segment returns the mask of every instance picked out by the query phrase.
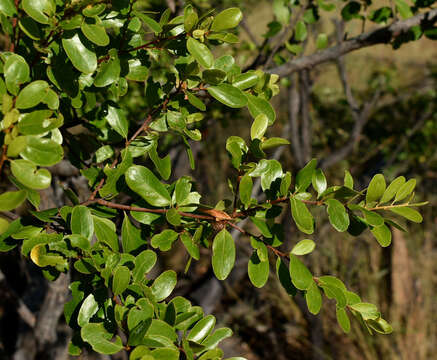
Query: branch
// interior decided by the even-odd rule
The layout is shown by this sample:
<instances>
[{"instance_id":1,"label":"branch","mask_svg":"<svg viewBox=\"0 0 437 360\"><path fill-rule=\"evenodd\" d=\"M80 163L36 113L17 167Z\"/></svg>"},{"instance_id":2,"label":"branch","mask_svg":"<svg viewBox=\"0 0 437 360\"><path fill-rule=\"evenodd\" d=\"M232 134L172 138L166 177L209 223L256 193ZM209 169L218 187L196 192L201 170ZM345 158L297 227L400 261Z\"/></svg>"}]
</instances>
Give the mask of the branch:
<instances>
[{"instance_id":1,"label":"branch","mask_svg":"<svg viewBox=\"0 0 437 360\"><path fill-rule=\"evenodd\" d=\"M398 21L390 25L367 32L340 44L314 54L291 60L290 62L275 68L270 69L266 72L277 74L280 76L286 76L303 69L308 69L322 63L335 60L340 56L359 49L379 44L386 44L406 32L414 26L425 24L430 25L437 21L437 9L433 9L425 13L419 14L406 20Z\"/></svg>"}]
</instances>

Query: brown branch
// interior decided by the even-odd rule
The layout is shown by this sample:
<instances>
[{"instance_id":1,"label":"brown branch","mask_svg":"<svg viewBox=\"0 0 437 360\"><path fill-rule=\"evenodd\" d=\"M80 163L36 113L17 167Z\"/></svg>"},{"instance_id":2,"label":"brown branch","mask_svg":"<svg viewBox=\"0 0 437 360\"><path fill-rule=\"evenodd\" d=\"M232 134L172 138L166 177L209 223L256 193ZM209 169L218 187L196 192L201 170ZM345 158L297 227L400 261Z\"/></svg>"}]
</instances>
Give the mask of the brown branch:
<instances>
[{"instance_id":1,"label":"brown branch","mask_svg":"<svg viewBox=\"0 0 437 360\"><path fill-rule=\"evenodd\" d=\"M268 70L267 72L277 74L281 76L287 76L297 71L304 69L310 69L319 64L335 60L340 56L359 49L379 44L387 44L413 27L419 25L433 25L437 20L437 9L432 9L425 13L422 13L405 20L398 21L390 25L372 30L342 43L329 48L301 58L294 59L283 65Z\"/></svg>"}]
</instances>

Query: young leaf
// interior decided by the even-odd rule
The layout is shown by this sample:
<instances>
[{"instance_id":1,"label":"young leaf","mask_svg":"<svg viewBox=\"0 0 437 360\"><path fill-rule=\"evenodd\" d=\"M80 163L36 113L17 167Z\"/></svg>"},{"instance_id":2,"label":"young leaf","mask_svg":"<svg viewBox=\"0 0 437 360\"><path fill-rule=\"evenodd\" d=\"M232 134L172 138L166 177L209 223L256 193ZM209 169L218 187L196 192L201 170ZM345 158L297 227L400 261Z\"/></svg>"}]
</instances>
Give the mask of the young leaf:
<instances>
[{"instance_id":1,"label":"young leaf","mask_svg":"<svg viewBox=\"0 0 437 360\"><path fill-rule=\"evenodd\" d=\"M316 169L313 174L312 177L312 185L319 195L323 193L326 189L327 187L327 183L326 178L322 170L320 169Z\"/></svg>"},{"instance_id":2,"label":"young leaf","mask_svg":"<svg viewBox=\"0 0 437 360\"><path fill-rule=\"evenodd\" d=\"M89 240L92 238L94 231L94 224L90 209L85 206L79 205L74 207L71 216L71 230L73 234L77 234L83 236Z\"/></svg>"},{"instance_id":3,"label":"young leaf","mask_svg":"<svg viewBox=\"0 0 437 360\"><path fill-rule=\"evenodd\" d=\"M345 208L341 202L335 199L329 199L325 202L327 205L327 210L330 222L335 229L340 232L345 232L348 228L350 223L349 216Z\"/></svg>"},{"instance_id":4,"label":"young leaf","mask_svg":"<svg viewBox=\"0 0 437 360\"><path fill-rule=\"evenodd\" d=\"M372 228L371 230L372 234L373 234L379 243L382 247L386 247L390 245L391 244L392 234L389 228L384 224L379 226Z\"/></svg>"},{"instance_id":5,"label":"young leaf","mask_svg":"<svg viewBox=\"0 0 437 360\"><path fill-rule=\"evenodd\" d=\"M189 37L187 41L187 49L188 51L194 58L198 63L206 68L210 68L213 66L214 62L214 58L211 52L208 47L204 44L203 44L191 37Z\"/></svg>"},{"instance_id":6,"label":"young leaf","mask_svg":"<svg viewBox=\"0 0 437 360\"><path fill-rule=\"evenodd\" d=\"M228 8L220 13L215 17L213 22L211 26L211 31L220 31L229 29L234 28L239 24L243 17L241 10L238 8Z\"/></svg>"},{"instance_id":7,"label":"young leaf","mask_svg":"<svg viewBox=\"0 0 437 360\"><path fill-rule=\"evenodd\" d=\"M276 118L276 114L273 108L269 102L263 98L259 97L249 94L245 94L247 100L247 104L249 111L253 118L255 118L261 114L265 114L268 119L268 125L270 126L274 123Z\"/></svg>"},{"instance_id":8,"label":"young leaf","mask_svg":"<svg viewBox=\"0 0 437 360\"><path fill-rule=\"evenodd\" d=\"M404 217L409 220L416 223L421 223L423 220L422 216L417 210L407 207L396 207L388 209L394 213Z\"/></svg>"},{"instance_id":9,"label":"young leaf","mask_svg":"<svg viewBox=\"0 0 437 360\"><path fill-rule=\"evenodd\" d=\"M259 114L255 119L251 127L250 134L251 134L251 138L252 140L257 139L262 139L267 129L268 125L268 119L266 115L264 114Z\"/></svg>"},{"instance_id":10,"label":"young leaf","mask_svg":"<svg viewBox=\"0 0 437 360\"><path fill-rule=\"evenodd\" d=\"M234 266L236 253L235 252L235 245L234 241L232 237L226 229L222 229L215 237L213 242L212 251L212 264L214 273L219 280L225 280Z\"/></svg>"},{"instance_id":11,"label":"young leaf","mask_svg":"<svg viewBox=\"0 0 437 360\"><path fill-rule=\"evenodd\" d=\"M341 308L337 307L336 310L336 315L337 321L342 329L345 333L349 333L350 331L350 321L345 308Z\"/></svg>"},{"instance_id":12,"label":"young leaf","mask_svg":"<svg viewBox=\"0 0 437 360\"><path fill-rule=\"evenodd\" d=\"M396 194L395 199L394 201L397 202L402 200L412 193L416 185L416 180L414 179L410 179L400 187Z\"/></svg>"},{"instance_id":13,"label":"young leaf","mask_svg":"<svg viewBox=\"0 0 437 360\"><path fill-rule=\"evenodd\" d=\"M190 331L187 337L187 340L198 343L201 343L212 331L214 327L216 322L216 318L212 315L208 315L198 322L196 324Z\"/></svg>"},{"instance_id":14,"label":"young leaf","mask_svg":"<svg viewBox=\"0 0 437 360\"><path fill-rule=\"evenodd\" d=\"M306 164L304 168L303 168L297 173L296 178L296 192L302 192L306 191L306 190L311 183L313 174L317 165L317 161L316 159L312 159L311 161Z\"/></svg>"},{"instance_id":15,"label":"young leaf","mask_svg":"<svg viewBox=\"0 0 437 360\"><path fill-rule=\"evenodd\" d=\"M247 99L244 94L241 90L231 85L222 83L221 85L207 87L207 90L211 96L215 98L215 99L229 107L234 108L240 108L246 106L247 102Z\"/></svg>"},{"instance_id":16,"label":"young leaf","mask_svg":"<svg viewBox=\"0 0 437 360\"><path fill-rule=\"evenodd\" d=\"M305 298L309 312L315 315L317 315L320 311L322 304L322 297L319 289L315 281L313 281L307 290L305 294Z\"/></svg>"},{"instance_id":17,"label":"young leaf","mask_svg":"<svg viewBox=\"0 0 437 360\"><path fill-rule=\"evenodd\" d=\"M405 182L405 178L403 176L399 176L391 182L385 191L380 201L380 203L385 203L393 199L393 198L401 187Z\"/></svg>"}]
</instances>

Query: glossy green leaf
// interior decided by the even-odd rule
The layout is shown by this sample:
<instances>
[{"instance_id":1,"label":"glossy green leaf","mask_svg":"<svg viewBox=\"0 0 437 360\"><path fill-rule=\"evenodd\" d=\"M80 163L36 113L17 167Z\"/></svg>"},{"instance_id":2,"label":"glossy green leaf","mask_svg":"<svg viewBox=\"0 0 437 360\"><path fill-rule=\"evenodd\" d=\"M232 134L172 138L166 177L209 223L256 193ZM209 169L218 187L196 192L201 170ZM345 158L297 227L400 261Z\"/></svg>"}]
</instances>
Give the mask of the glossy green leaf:
<instances>
[{"instance_id":1,"label":"glossy green leaf","mask_svg":"<svg viewBox=\"0 0 437 360\"><path fill-rule=\"evenodd\" d=\"M257 253L258 252L253 252L249 260L248 265L248 275L251 282L255 287L259 288L263 287L266 283L268 279L269 275L269 260L261 261Z\"/></svg>"},{"instance_id":2,"label":"glossy green leaf","mask_svg":"<svg viewBox=\"0 0 437 360\"><path fill-rule=\"evenodd\" d=\"M315 171L317 164L317 159L313 159L307 163L304 168L303 168L297 173L296 178L296 191L299 192L305 192L308 187L311 184L314 171Z\"/></svg>"},{"instance_id":3,"label":"glossy green leaf","mask_svg":"<svg viewBox=\"0 0 437 360\"><path fill-rule=\"evenodd\" d=\"M259 114L254 120L253 124L252 124L250 132L252 140L257 139L262 139L268 127L268 121L269 123L268 117L264 114Z\"/></svg>"},{"instance_id":4,"label":"glossy green leaf","mask_svg":"<svg viewBox=\"0 0 437 360\"><path fill-rule=\"evenodd\" d=\"M272 125L275 121L276 117L276 113L270 103L266 100L260 97L255 96L250 94L245 94L247 98L247 104L250 114L255 118L260 114L265 114L268 118L268 126Z\"/></svg>"},{"instance_id":5,"label":"glossy green leaf","mask_svg":"<svg viewBox=\"0 0 437 360\"><path fill-rule=\"evenodd\" d=\"M320 311L322 304L322 298L321 293L315 281L313 281L307 290L305 294L305 298L309 312L315 315L317 315Z\"/></svg>"},{"instance_id":6,"label":"glossy green leaf","mask_svg":"<svg viewBox=\"0 0 437 360\"><path fill-rule=\"evenodd\" d=\"M134 281L139 282L143 281L145 279L145 275L151 270L157 261L157 257L156 253L151 250L146 250L138 254L135 258L135 267L132 275Z\"/></svg>"},{"instance_id":7,"label":"glossy green leaf","mask_svg":"<svg viewBox=\"0 0 437 360\"><path fill-rule=\"evenodd\" d=\"M116 106L108 105L107 110L107 112L105 118L106 120L113 129L122 136L122 137L127 138L128 132L128 126L129 124L124 111L120 108Z\"/></svg>"},{"instance_id":8,"label":"glossy green leaf","mask_svg":"<svg viewBox=\"0 0 437 360\"><path fill-rule=\"evenodd\" d=\"M290 143L289 141L283 138L275 137L267 139L266 140L262 142L261 146L263 150L267 150L275 147L285 145L289 145Z\"/></svg>"},{"instance_id":9,"label":"glossy green leaf","mask_svg":"<svg viewBox=\"0 0 437 360\"><path fill-rule=\"evenodd\" d=\"M297 289L301 290L305 290L309 289L311 285L314 281L313 282L313 277L311 273L308 269L294 254L290 253L290 258L289 269L291 280L293 284Z\"/></svg>"},{"instance_id":10,"label":"glossy green leaf","mask_svg":"<svg viewBox=\"0 0 437 360\"><path fill-rule=\"evenodd\" d=\"M230 234L226 229L222 229L215 237L213 242L212 249L212 262L213 270L215 275L219 280L223 280L227 278L233 267L235 263L236 252L234 240Z\"/></svg>"},{"instance_id":11,"label":"glossy green leaf","mask_svg":"<svg viewBox=\"0 0 437 360\"><path fill-rule=\"evenodd\" d=\"M323 193L327 188L327 183L326 178L322 170L321 169L317 169L313 172L312 179L312 185L319 195Z\"/></svg>"},{"instance_id":12,"label":"glossy green leaf","mask_svg":"<svg viewBox=\"0 0 437 360\"><path fill-rule=\"evenodd\" d=\"M16 8L13 0L0 0L0 12L9 17L12 17L15 13L16 15Z\"/></svg>"},{"instance_id":13,"label":"glossy green leaf","mask_svg":"<svg viewBox=\"0 0 437 360\"><path fill-rule=\"evenodd\" d=\"M341 202L335 199L329 199L325 201L327 207L327 211L330 223L337 231L342 232L346 231L348 229L350 222L349 216L345 208Z\"/></svg>"},{"instance_id":14,"label":"glossy green leaf","mask_svg":"<svg viewBox=\"0 0 437 360\"><path fill-rule=\"evenodd\" d=\"M295 245L291 251L294 255L300 255L298 256L305 255L311 253L314 249L316 245L314 241L309 239L305 239L300 241Z\"/></svg>"},{"instance_id":15,"label":"glossy green leaf","mask_svg":"<svg viewBox=\"0 0 437 360\"><path fill-rule=\"evenodd\" d=\"M109 341L112 339L113 335L106 330L103 323L87 323L81 330L81 335L82 339L90 344L94 351L104 354L108 354L108 355L117 353L123 349L123 345L121 340L119 336L116 336L115 341Z\"/></svg>"},{"instance_id":16,"label":"glossy green leaf","mask_svg":"<svg viewBox=\"0 0 437 360\"><path fill-rule=\"evenodd\" d=\"M68 57L72 63L75 68L81 72L87 74L92 73L96 70L97 66L97 58L95 52L91 50L86 46L84 44L78 34L76 33L73 37L69 38L64 37L62 40L62 44L65 51Z\"/></svg>"},{"instance_id":17,"label":"glossy green leaf","mask_svg":"<svg viewBox=\"0 0 437 360\"><path fill-rule=\"evenodd\" d=\"M132 165L127 171L125 176L126 178L126 182L131 189L138 194L151 205L159 207L171 205L171 198L166 188L150 170L145 167L137 165Z\"/></svg>"},{"instance_id":18,"label":"glossy green leaf","mask_svg":"<svg viewBox=\"0 0 437 360\"><path fill-rule=\"evenodd\" d=\"M228 328L222 328L218 329L212 334L208 336L203 340L201 344L206 348L204 349L210 349L215 348L218 344L220 342L226 338L232 336L232 330Z\"/></svg>"},{"instance_id":19,"label":"glossy green leaf","mask_svg":"<svg viewBox=\"0 0 437 360\"><path fill-rule=\"evenodd\" d=\"M234 28L239 24L243 17L241 10L238 8L228 8L220 13L215 17L213 22L211 26L211 31L220 31L229 29Z\"/></svg>"},{"instance_id":20,"label":"glossy green leaf","mask_svg":"<svg viewBox=\"0 0 437 360\"><path fill-rule=\"evenodd\" d=\"M124 252L128 253L132 252L145 245L145 239L144 241L141 234L141 230L134 226L129 219L129 218L125 213L122 228L122 247Z\"/></svg>"},{"instance_id":21,"label":"glossy green leaf","mask_svg":"<svg viewBox=\"0 0 437 360\"><path fill-rule=\"evenodd\" d=\"M108 45L110 41L109 37L106 32L105 28L101 25L98 24L88 23L86 21L82 23L81 30L85 37L93 43L99 46L106 46Z\"/></svg>"},{"instance_id":22,"label":"glossy green leaf","mask_svg":"<svg viewBox=\"0 0 437 360\"><path fill-rule=\"evenodd\" d=\"M186 33L190 33L197 24L198 20L198 16L196 11L195 11L191 5L189 5L185 7L184 12L184 28Z\"/></svg>"},{"instance_id":23,"label":"glossy green leaf","mask_svg":"<svg viewBox=\"0 0 437 360\"><path fill-rule=\"evenodd\" d=\"M37 105L42 101L43 101L47 94L49 88L49 84L45 81L41 80L36 80L28 85L20 91L16 100L16 107L19 109L26 109L31 108Z\"/></svg>"},{"instance_id":24,"label":"glossy green leaf","mask_svg":"<svg viewBox=\"0 0 437 360\"><path fill-rule=\"evenodd\" d=\"M189 92L187 92L187 96L189 103L198 109L205 112L206 108L205 104L201 100L191 93Z\"/></svg>"},{"instance_id":25,"label":"glossy green leaf","mask_svg":"<svg viewBox=\"0 0 437 360\"><path fill-rule=\"evenodd\" d=\"M395 199L394 201L397 202L402 200L412 193L416 185L416 180L414 179L410 179L400 187L396 194Z\"/></svg>"},{"instance_id":26,"label":"glossy green leaf","mask_svg":"<svg viewBox=\"0 0 437 360\"><path fill-rule=\"evenodd\" d=\"M188 51L194 58L198 63L206 68L210 68L213 66L214 62L214 58L211 52L208 47L204 44L190 37L187 41L187 49Z\"/></svg>"},{"instance_id":27,"label":"glossy green leaf","mask_svg":"<svg viewBox=\"0 0 437 360\"><path fill-rule=\"evenodd\" d=\"M226 72L223 71L218 69L207 69L202 72L202 78L205 83L212 85L217 85L221 83L226 77Z\"/></svg>"},{"instance_id":28,"label":"glossy green leaf","mask_svg":"<svg viewBox=\"0 0 437 360\"><path fill-rule=\"evenodd\" d=\"M108 219L101 218L93 215L94 228L96 236L99 241L108 245L113 251L119 251L118 237L116 233L116 228L114 223Z\"/></svg>"},{"instance_id":29,"label":"glossy green leaf","mask_svg":"<svg viewBox=\"0 0 437 360\"><path fill-rule=\"evenodd\" d=\"M63 124L63 117L50 118L52 111L48 110L38 110L24 115L20 120L18 124L18 128L20 132L25 135L35 135L42 134L59 127Z\"/></svg>"},{"instance_id":30,"label":"glossy green leaf","mask_svg":"<svg viewBox=\"0 0 437 360\"><path fill-rule=\"evenodd\" d=\"M402 216L411 221L416 223L420 223L424 220L423 219L422 215L416 210L408 207L393 207L395 208L390 208L389 210L398 215Z\"/></svg>"},{"instance_id":31,"label":"glossy green leaf","mask_svg":"<svg viewBox=\"0 0 437 360\"><path fill-rule=\"evenodd\" d=\"M368 319L366 322L369 327L370 327L375 331L382 334L389 334L393 332L393 329L391 325L385 320L380 317L381 318L375 319Z\"/></svg>"},{"instance_id":32,"label":"glossy green leaf","mask_svg":"<svg viewBox=\"0 0 437 360\"><path fill-rule=\"evenodd\" d=\"M125 266L118 266L115 271L114 274L112 286L113 293L115 296L121 294L125 291L129 284L130 280L130 269Z\"/></svg>"},{"instance_id":33,"label":"glossy green leaf","mask_svg":"<svg viewBox=\"0 0 437 360\"><path fill-rule=\"evenodd\" d=\"M176 285L177 279L176 272L169 270L164 272L155 279L151 287L151 290L157 301L161 301L168 297L171 293Z\"/></svg>"},{"instance_id":34,"label":"glossy green leaf","mask_svg":"<svg viewBox=\"0 0 437 360\"><path fill-rule=\"evenodd\" d=\"M366 194L366 203L370 203L375 201L379 201L380 199L383 195L386 189L386 184L384 176L381 174L376 174L372 179L369 184Z\"/></svg>"},{"instance_id":35,"label":"glossy green leaf","mask_svg":"<svg viewBox=\"0 0 437 360\"><path fill-rule=\"evenodd\" d=\"M392 238L392 234L389 228L385 225L385 224L372 228L371 231L372 233L382 247L386 247L390 245L391 243Z\"/></svg>"},{"instance_id":36,"label":"glossy green leaf","mask_svg":"<svg viewBox=\"0 0 437 360\"><path fill-rule=\"evenodd\" d=\"M141 82L147 80L148 74L148 69L147 67L143 65L139 59L130 59L128 62L129 67L129 71L127 75L126 74L126 79Z\"/></svg>"},{"instance_id":37,"label":"glossy green leaf","mask_svg":"<svg viewBox=\"0 0 437 360\"><path fill-rule=\"evenodd\" d=\"M178 233L170 229L167 229L162 232L153 236L151 240L151 244L153 248L158 248L162 251L166 251L170 250L173 243L178 237Z\"/></svg>"},{"instance_id":38,"label":"glossy green leaf","mask_svg":"<svg viewBox=\"0 0 437 360\"><path fill-rule=\"evenodd\" d=\"M190 256L196 260L200 260L200 252L199 248L188 233L186 232L180 234L180 238Z\"/></svg>"},{"instance_id":39,"label":"glossy green leaf","mask_svg":"<svg viewBox=\"0 0 437 360\"><path fill-rule=\"evenodd\" d=\"M134 14L140 18L146 25L149 29L150 28L153 32L158 33L162 32L163 30L160 24L150 17L138 11L134 11Z\"/></svg>"},{"instance_id":40,"label":"glossy green leaf","mask_svg":"<svg viewBox=\"0 0 437 360\"><path fill-rule=\"evenodd\" d=\"M247 102L247 99L244 93L239 89L231 85L227 84L219 84L221 85L207 87L207 90L211 96L215 98L215 99L229 107L234 108L240 108L246 106Z\"/></svg>"},{"instance_id":41,"label":"glossy green leaf","mask_svg":"<svg viewBox=\"0 0 437 360\"><path fill-rule=\"evenodd\" d=\"M27 136L27 144L26 148L22 151L20 155L25 159L30 161L37 165L44 166L51 166L57 163L62 160L63 156L63 148L57 143L51 139L35 137L36 136Z\"/></svg>"},{"instance_id":42,"label":"glossy green leaf","mask_svg":"<svg viewBox=\"0 0 437 360\"><path fill-rule=\"evenodd\" d=\"M0 194L0 211L9 211L14 209L21 205L25 200L27 195L27 194L25 190L20 190L18 191L11 191Z\"/></svg>"},{"instance_id":43,"label":"glossy green leaf","mask_svg":"<svg viewBox=\"0 0 437 360\"><path fill-rule=\"evenodd\" d=\"M295 198L296 197L291 197L290 200L292 216L299 230L307 234L312 234L314 231L314 220L312 215L306 206L302 201Z\"/></svg>"},{"instance_id":44,"label":"glossy green leaf","mask_svg":"<svg viewBox=\"0 0 437 360\"><path fill-rule=\"evenodd\" d=\"M271 188L272 183L277 179L281 179L283 175L282 166L277 160L273 159L270 160L262 159L257 165L254 170L253 170L248 174L253 177L261 176L261 186L264 191Z\"/></svg>"},{"instance_id":45,"label":"glossy green leaf","mask_svg":"<svg viewBox=\"0 0 437 360\"><path fill-rule=\"evenodd\" d=\"M80 307L77 319L78 325L82 327L88 323L91 318L98 310L98 304L93 294L89 294L85 299Z\"/></svg>"},{"instance_id":46,"label":"glossy green leaf","mask_svg":"<svg viewBox=\"0 0 437 360\"><path fill-rule=\"evenodd\" d=\"M92 216L90 209L85 206L79 205L74 207L71 216L71 230L73 234L77 234L81 235L90 240L92 238L94 231L94 224Z\"/></svg>"},{"instance_id":47,"label":"glossy green leaf","mask_svg":"<svg viewBox=\"0 0 437 360\"><path fill-rule=\"evenodd\" d=\"M94 81L94 86L99 87L104 87L110 85L118 80L120 76L121 68L119 57L115 57L108 60L108 61L104 62L100 65Z\"/></svg>"},{"instance_id":48,"label":"glossy green leaf","mask_svg":"<svg viewBox=\"0 0 437 360\"><path fill-rule=\"evenodd\" d=\"M258 83L259 79L258 74L254 71L250 71L245 73L237 75L234 79L232 83L232 85L240 89L240 90L244 90L250 88L254 86Z\"/></svg>"},{"instance_id":49,"label":"glossy green leaf","mask_svg":"<svg viewBox=\"0 0 437 360\"><path fill-rule=\"evenodd\" d=\"M44 189L50 186L51 180L52 179L51 174L48 170L44 169L37 169L35 165L31 162L27 160L12 160L11 163L11 170L13 175L24 185L31 189L40 190Z\"/></svg>"},{"instance_id":50,"label":"glossy green leaf","mask_svg":"<svg viewBox=\"0 0 437 360\"><path fill-rule=\"evenodd\" d=\"M344 186L350 189L353 189L354 182L353 178L351 174L348 170L345 170L344 181Z\"/></svg>"},{"instance_id":51,"label":"glossy green leaf","mask_svg":"<svg viewBox=\"0 0 437 360\"><path fill-rule=\"evenodd\" d=\"M54 14L56 6L54 0L22 0L22 6L24 11L32 18L36 21L42 24L49 24L49 16L52 16Z\"/></svg>"},{"instance_id":52,"label":"glossy green leaf","mask_svg":"<svg viewBox=\"0 0 437 360\"><path fill-rule=\"evenodd\" d=\"M350 308L356 311L361 314L364 320L371 319L377 319L380 315L377 308L374 304L361 302L351 305L349 305Z\"/></svg>"},{"instance_id":53,"label":"glossy green leaf","mask_svg":"<svg viewBox=\"0 0 437 360\"><path fill-rule=\"evenodd\" d=\"M212 331L215 325L216 321L215 317L213 315L209 315L204 318L198 322L196 324L191 330L187 337L187 340L192 341L198 343L202 342Z\"/></svg>"},{"instance_id":54,"label":"glossy green leaf","mask_svg":"<svg viewBox=\"0 0 437 360\"><path fill-rule=\"evenodd\" d=\"M19 86L29 80L30 69L24 58L16 54L12 54L14 55L9 56L5 62L3 72L4 70L4 74L6 86L10 93L17 95L19 91Z\"/></svg>"}]
</instances>

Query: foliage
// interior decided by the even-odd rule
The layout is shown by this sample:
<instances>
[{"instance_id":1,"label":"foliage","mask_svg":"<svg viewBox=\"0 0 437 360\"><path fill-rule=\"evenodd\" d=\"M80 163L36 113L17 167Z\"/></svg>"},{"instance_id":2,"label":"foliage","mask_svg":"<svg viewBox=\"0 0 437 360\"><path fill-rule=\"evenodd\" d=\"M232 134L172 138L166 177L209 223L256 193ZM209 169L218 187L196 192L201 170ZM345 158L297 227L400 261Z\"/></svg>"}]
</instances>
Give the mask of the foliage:
<instances>
[{"instance_id":1,"label":"foliage","mask_svg":"<svg viewBox=\"0 0 437 360\"><path fill-rule=\"evenodd\" d=\"M75 332L69 347L70 354L79 355L84 347L107 355L129 350L130 359L179 359L181 352L186 359L220 359L224 355L218 344L233 333L228 327L215 329L216 319L181 296L170 297L177 284L177 273L167 269L154 278L149 275L162 252L169 251L177 240L181 242L192 260L200 260L201 248L210 249L213 272L220 281L227 278L235 265L236 245L228 229L233 228L250 237L253 252L248 264L248 277L255 287L263 287L268 280L271 262L276 261L276 275L289 296L303 293L310 313L319 314L324 297L335 300L337 321L345 333L349 332L351 314L370 332L389 334L392 330L375 305L363 301L335 276L313 275L301 256L312 253L317 243L312 239L302 239L288 252L281 251L285 230L276 221L289 205L295 225L305 236L313 234L316 226L310 207L324 208L335 231L358 235L368 229L383 248L391 244L391 227L403 229L395 220L400 216L418 224L422 218L413 199L416 181L400 176L387 185L384 175L376 174L365 189L358 190L349 171L340 185L330 185L314 158L294 176L266 154L270 149L290 144L286 139L266 136L267 129L275 123L276 116L270 101L279 91L278 76L259 70L242 70L231 55L216 56L215 45L239 42L234 30L243 18L238 8L200 14L189 4L180 16L173 16L169 9L157 15L126 0L103 2L46 0L38 1L23 0L16 5L12 0L0 0L2 27L10 42L9 50L1 53L2 156L0 170L9 176L11 189L0 194L0 211L9 212L21 208L24 215L9 223L1 217L0 252L20 247L21 253L40 267L47 278L54 281L62 271L78 274L70 285L72 298L65 306L65 320ZM191 167L196 167L190 144L201 140L205 114L215 101L233 109L247 108L253 119L247 140L233 135L226 140L226 149L235 172L229 183L235 197L232 202L221 201L214 207L202 204L193 179L187 176L172 179L171 159L165 144L170 137L184 144ZM66 159L88 180L91 195L83 201L70 189L64 189L71 202L58 208L40 209L40 191L49 187L53 180L50 167ZM293 43L285 44L284 51L301 52L299 46L307 37L307 25L317 20L317 7L306 8L304 20L296 22ZM138 89L140 83L145 85L141 112L146 113L142 121L133 116L126 99L130 88ZM276 34L291 16L288 2L274 1L274 9L278 21L271 24L267 38ZM341 11L346 21L359 16L361 4L351 1ZM87 130L88 143L83 145L70 129L79 125ZM254 180L260 182L266 200L261 201L253 197ZM258 231L251 233L237 226L242 219L249 219ZM402 17L413 15L404 3L397 1L396 5ZM327 37L320 34L316 47L327 47ZM388 11L373 15L372 21L381 22ZM320 9L331 10L327 4L319 2Z\"/></svg>"}]
</instances>

